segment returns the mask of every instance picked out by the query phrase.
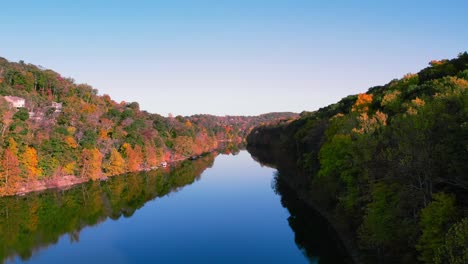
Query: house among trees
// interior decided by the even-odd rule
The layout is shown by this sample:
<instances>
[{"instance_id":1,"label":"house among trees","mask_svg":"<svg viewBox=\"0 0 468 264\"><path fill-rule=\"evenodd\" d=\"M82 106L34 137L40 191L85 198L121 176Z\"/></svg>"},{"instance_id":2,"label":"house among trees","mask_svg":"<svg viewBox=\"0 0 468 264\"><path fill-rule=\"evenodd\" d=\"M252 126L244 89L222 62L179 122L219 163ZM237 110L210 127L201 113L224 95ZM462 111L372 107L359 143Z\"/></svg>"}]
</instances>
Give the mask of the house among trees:
<instances>
[{"instance_id":1,"label":"house among trees","mask_svg":"<svg viewBox=\"0 0 468 264\"><path fill-rule=\"evenodd\" d=\"M25 99L20 97L12 96L5 96L4 99L8 102L14 107L19 108L25 107Z\"/></svg>"}]
</instances>

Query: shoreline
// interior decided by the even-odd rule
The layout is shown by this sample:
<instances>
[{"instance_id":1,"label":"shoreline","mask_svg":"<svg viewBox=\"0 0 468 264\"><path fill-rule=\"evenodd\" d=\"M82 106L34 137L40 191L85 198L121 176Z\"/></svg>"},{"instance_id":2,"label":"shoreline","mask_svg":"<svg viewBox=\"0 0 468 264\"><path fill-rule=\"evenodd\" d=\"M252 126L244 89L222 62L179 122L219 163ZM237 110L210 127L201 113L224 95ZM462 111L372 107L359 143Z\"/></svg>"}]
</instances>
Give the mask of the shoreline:
<instances>
[{"instance_id":1,"label":"shoreline","mask_svg":"<svg viewBox=\"0 0 468 264\"><path fill-rule=\"evenodd\" d=\"M78 185L88 182L93 181L91 178L79 177L75 175L65 175L63 176L58 176L49 178L42 180L36 180L23 183L11 194L4 195L0 195L0 198L5 197L24 196L31 193L38 192L55 189L60 190L66 190ZM129 173L135 173L148 171L155 170L162 168L166 168L166 166L159 165L151 168L143 168L137 171L131 172L126 172L121 174L105 176L100 177L97 181L106 181L110 178ZM217 150L213 150L199 155L197 155L166 161L168 167L173 164L179 162L190 160L195 156L203 156Z\"/></svg>"}]
</instances>

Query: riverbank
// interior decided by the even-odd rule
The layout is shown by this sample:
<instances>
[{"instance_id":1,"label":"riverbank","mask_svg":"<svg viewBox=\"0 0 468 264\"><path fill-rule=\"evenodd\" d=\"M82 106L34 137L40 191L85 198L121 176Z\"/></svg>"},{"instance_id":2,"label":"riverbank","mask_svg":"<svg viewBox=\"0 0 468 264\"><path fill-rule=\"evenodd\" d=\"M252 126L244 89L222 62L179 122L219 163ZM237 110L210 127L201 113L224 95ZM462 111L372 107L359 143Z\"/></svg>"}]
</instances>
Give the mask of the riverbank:
<instances>
[{"instance_id":1,"label":"riverbank","mask_svg":"<svg viewBox=\"0 0 468 264\"><path fill-rule=\"evenodd\" d=\"M81 177L74 175L66 175L60 176L52 177L40 180L35 180L19 183L17 187L8 194L4 195L0 195L0 197L17 196L22 196L28 194L28 193L39 192L51 189L58 189L65 190L77 185L92 181L92 179L85 177ZM149 168L143 168L140 170L134 172L140 172L166 168L167 166L187 160L194 160L193 156L188 156L190 157L179 158L171 160L164 162L168 165L160 165L155 167ZM97 180L101 181L106 181L107 179L123 174L114 175L103 176ZM201 156L217 151L212 149L212 151L204 153ZM200 157L200 154L195 157Z\"/></svg>"}]
</instances>

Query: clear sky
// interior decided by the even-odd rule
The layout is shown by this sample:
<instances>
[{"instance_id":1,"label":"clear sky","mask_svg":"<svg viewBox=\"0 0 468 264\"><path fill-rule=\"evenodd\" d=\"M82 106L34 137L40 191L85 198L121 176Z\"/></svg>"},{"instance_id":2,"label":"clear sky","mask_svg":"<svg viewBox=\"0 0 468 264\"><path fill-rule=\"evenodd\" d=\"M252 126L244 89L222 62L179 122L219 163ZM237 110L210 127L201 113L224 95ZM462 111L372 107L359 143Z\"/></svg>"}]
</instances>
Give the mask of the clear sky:
<instances>
[{"instance_id":1,"label":"clear sky","mask_svg":"<svg viewBox=\"0 0 468 264\"><path fill-rule=\"evenodd\" d=\"M409 72L416 72L425 67L430 60L456 57L459 52L468 50L468 1L360 1L266 0L246 0L86 1L82 0L36 1L0 1L0 56L13 61L22 60L52 69L81 83L87 83L118 101L138 101L142 109L165 115L169 113L187 115L199 113L219 114L257 114L275 111L292 111L315 110L348 95L366 91L369 87L386 83Z\"/></svg>"}]
</instances>

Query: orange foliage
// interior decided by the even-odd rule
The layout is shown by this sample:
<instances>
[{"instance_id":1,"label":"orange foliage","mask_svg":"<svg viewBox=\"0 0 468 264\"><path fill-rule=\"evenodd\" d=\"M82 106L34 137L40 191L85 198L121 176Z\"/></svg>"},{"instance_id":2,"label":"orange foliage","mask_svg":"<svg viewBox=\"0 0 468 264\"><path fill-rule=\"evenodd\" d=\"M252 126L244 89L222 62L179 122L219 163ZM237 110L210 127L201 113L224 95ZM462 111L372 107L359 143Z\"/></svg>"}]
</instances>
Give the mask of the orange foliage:
<instances>
[{"instance_id":1,"label":"orange foliage","mask_svg":"<svg viewBox=\"0 0 468 264\"><path fill-rule=\"evenodd\" d=\"M445 63L449 61L447 60L439 60L441 61L437 60L433 60L428 63L432 66L436 66L445 64Z\"/></svg>"},{"instance_id":2,"label":"orange foliage","mask_svg":"<svg viewBox=\"0 0 468 264\"><path fill-rule=\"evenodd\" d=\"M137 146L133 149L130 144L126 143L124 143L123 148L127 158L127 165L128 171L129 171L133 172L141 170L141 165L143 161L143 155L141 147L137 145Z\"/></svg>"},{"instance_id":3,"label":"orange foliage","mask_svg":"<svg viewBox=\"0 0 468 264\"><path fill-rule=\"evenodd\" d=\"M19 174L20 176L19 162L17 152L18 154L17 146L16 142L10 138L9 142L9 146L4 152L2 160L2 171L0 175L0 180L4 182L3 186L0 185L0 187L4 187L1 189L1 193L6 194L10 194L10 192L15 190L17 183L21 180Z\"/></svg>"},{"instance_id":4,"label":"orange foliage","mask_svg":"<svg viewBox=\"0 0 468 264\"><path fill-rule=\"evenodd\" d=\"M367 94L363 93L365 94L359 94L357 99L352 109L352 111L365 112L367 112L369 106L372 102L373 97L372 94Z\"/></svg>"},{"instance_id":5,"label":"orange foliage","mask_svg":"<svg viewBox=\"0 0 468 264\"><path fill-rule=\"evenodd\" d=\"M144 158L143 153L141 146L137 145L136 145L134 149L134 154L133 161L135 165L134 168L137 170L135 171L141 170L141 166L143 162Z\"/></svg>"},{"instance_id":6,"label":"orange foliage","mask_svg":"<svg viewBox=\"0 0 468 264\"><path fill-rule=\"evenodd\" d=\"M78 145L74 138L70 136L68 136L65 138L65 142L69 147L73 148L73 149L78 147Z\"/></svg>"},{"instance_id":7,"label":"orange foliage","mask_svg":"<svg viewBox=\"0 0 468 264\"><path fill-rule=\"evenodd\" d=\"M29 180L36 180L39 175L41 174L41 170L38 167L38 163L37 150L32 147L27 147L24 153L22 154L21 159L23 165L26 171L26 174Z\"/></svg>"},{"instance_id":8,"label":"orange foliage","mask_svg":"<svg viewBox=\"0 0 468 264\"><path fill-rule=\"evenodd\" d=\"M411 101L414 105L419 106L417 107L423 106L425 105L425 101L421 99L418 97L417 97Z\"/></svg>"},{"instance_id":9,"label":"orange foliage","mask_svg":"<svg viewBox=\"0 0 468 264\"><path fill-rule=\"evenodd\" d=\"M210 137L205 129L204 129L198 133L195 138L195 141L193 145L193 153L197 155L199 155L205 152L207 152L217 147L217 145L218 141L217 141L212 137Z\"/></svg>"},{"instance_id":10,"label":"orange foliage","mask_svg":"<svg viewBox=\"0 0 468 264\"><path fill-rule=\"evenodd\" d=\"M145 146L145 160L148 165L148 166L153 167L158 165L162 160L162 151L159 149L157 149L153 146L147 145L149 146Z\"/></svg>"},{"instance_id":11,"label":"orange foliage","mask_svg":"<svg viewBox=\"0 0 468 264\"><path fill-rule=\"evenodd\" d=\"M386 126L387 122L387 116L384 112L377 111L371 118L367 113L363 113L358 117L359 123L360 128L353 128L353 132L361 134L367 133L371 133L381 126Z\"/></svg>"},{"instance_id":12,"label":"orange foliage","mask_svg":"<svg viewBox=\"0 0 468 264\"><path fill-rule=\"evenodd\" d=\"M101 170L102 159L102 155L99 151L98 149L94 148L92 149L84 149L82 153L82 171L81 173L82 177L87 177L93 180L96 180L100 178L102 173Z\"/></svg>"},{"instance_id":13,"label":"orange foliage","mask_svg":"<svg viewBox=\"0 0 468 264\"><path fill-rule=\"evenodd\" d=\"M81 109L82 112L88 114L90 114L96 111L96 107L95 105L87 104L82 104Z\"/></svg>"},{"instance_id":14,"label":"orange foliage","mask_svg":"<svg viewBox=\"0 0 468 264\"><path fill-rule=\"evenodd\" d=\"M106 130L104 129L100 129L99 132L99 138L103 140L108 139L108 134Z\"/></svg>"}]
</instances>

